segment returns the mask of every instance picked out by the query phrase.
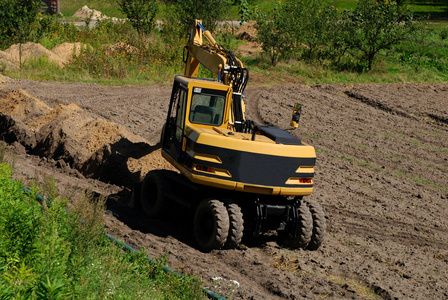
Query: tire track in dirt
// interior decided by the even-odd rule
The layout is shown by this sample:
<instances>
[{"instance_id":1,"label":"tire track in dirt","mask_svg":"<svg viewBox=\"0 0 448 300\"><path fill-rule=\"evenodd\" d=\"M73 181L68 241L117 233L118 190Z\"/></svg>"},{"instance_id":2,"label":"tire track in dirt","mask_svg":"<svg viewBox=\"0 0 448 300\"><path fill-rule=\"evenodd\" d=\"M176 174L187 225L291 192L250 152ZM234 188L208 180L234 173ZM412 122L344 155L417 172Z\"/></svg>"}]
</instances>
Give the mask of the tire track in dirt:
<instances>
[{"instance_id":1,"label":"tire track in dirt","mask_svg":"<svg viewBox=\"0 0 448 300\"><path fill-rule=\"evenodd\" d=\"M435 230L440 236L448 236L448 230L441 228L433 228L435 227L419 223L412 224L393 219L387 219L369 214L362 214L352 211L342 210L333 205L323 205L326 211L334 211L338 214L332 214L332 222L343 223L350 229L350 233L362 237L373 238L377 240L386 240L403 244L404 245L408 245L413 243L422 247L430 245L442 250L444 249L448 249L448 242L441 240L434 240L433 235L426 237L420 235L423 233L428 234ZM381 224L382 227L386 226L394 229L393 232L384 232L384 229L376 226L372 226L372 224ZM411 230L417 233L410 233Z\"/></svg>"},{"instance_id":2,"label":"tire track in dirt","mask_svg":"<svg viewBox=\"0 0 448 300\"><path fill-rule=\"evenodd\" d=\"M344 92L350 98L358 100L364 103L373 107L389 113L399 115L410 119L417 120L424 123L428 123L437 125L447 128L444 130L448 130L448 116L445 116L427 112L423 111L408 112L406 111L390 105L381 101L383 100L378 98L377 99L363 95L359 90L351 89ZM448 103L445 99L446 105ZM443 100L443 98L440 99Z\"/></svg>"},{"instance_id":3,"label":"tire track in dirt","mask_svg":"<svg viewBox=\"0 0 448 300\"><path fill-rule=\"evenodd\" d=\"M246 113L247 119L254 121L256 124L261 125L271 125L263 119L259 110L259 106L260 98L262 95L264 88L260 87L256 89L248 89L246 92Z\"/></svg>"}]
</instances>

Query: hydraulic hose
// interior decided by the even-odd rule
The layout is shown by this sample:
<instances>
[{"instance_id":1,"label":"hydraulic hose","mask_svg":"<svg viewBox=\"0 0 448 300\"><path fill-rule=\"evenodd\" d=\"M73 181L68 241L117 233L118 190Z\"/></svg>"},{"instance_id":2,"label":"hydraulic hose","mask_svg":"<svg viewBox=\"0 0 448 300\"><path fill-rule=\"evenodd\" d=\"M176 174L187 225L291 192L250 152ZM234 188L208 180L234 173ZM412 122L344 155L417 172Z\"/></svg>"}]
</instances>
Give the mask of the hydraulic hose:
<instances>
[{"instance_id":1,"label":"hydraulic hose","mask_svg":"<svg viewBox=\"0 0 448 300\"><path fill-rule=\"evenodd\" d=\"M128 245L109 234L105 232L105 236L112 241L123 248L124 249L133 252L138 252L137 250ZM227 299L223 297L207 288L203 288L202 291L206 294L209 299L221 300L225 300ZM165 272L170 273L174 275L183 278L185 277L181 274L165 266L161 267ZM47 199L45 199L41 196L37 194L35 194L36 200L40 202L41 203L45 201L48 205L53 205L51 201ZM148 256L146 256L146 258L149 262L153 264L158 265L157 261L156 261ZM30 194L34 194L31 190L25 187L22 187L24 191L25 191ZM67 213L70 213L64 209L63 211Z\"/></svg>"}]
</instances>

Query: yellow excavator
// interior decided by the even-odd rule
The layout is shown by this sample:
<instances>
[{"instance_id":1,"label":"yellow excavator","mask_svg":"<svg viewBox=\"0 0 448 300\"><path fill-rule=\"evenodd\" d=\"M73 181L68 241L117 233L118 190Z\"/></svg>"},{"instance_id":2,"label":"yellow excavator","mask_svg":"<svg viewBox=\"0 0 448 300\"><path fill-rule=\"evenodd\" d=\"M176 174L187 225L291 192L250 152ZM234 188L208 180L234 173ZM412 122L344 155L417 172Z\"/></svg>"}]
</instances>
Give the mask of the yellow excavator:
<instances>
[{"instance_id":1,"label":"yellow excavator","mask_svg":"<svg viewBox=\"0 0 448 300\"><path fill-rule=\"evenodd\" d=\"M276 127L258 125L245 118L244 92L250 73L232 52L223 48L203 26L197 19L191 29L189 41L184 49L185 74L175 76L166 122L162 130L161 143L162 156L181 173L165 170L150 171L141 184L140 201L143 212L150 217L160 217L172 210L174 201L194 211L193 232L199 248L205 251L223 248L236 248L242 241L243 237L252 239L268 231L277 230L279 243L291 248L317 249L322 243L325 232L325 217L320 205L313 201L304 201L303 197L311 194L313 190L313 180L316 157L314 148L292 135ZM201 64L216 76L216 80L197 78ZM291 126L298 127L301 110L301 104L295 104L291 122ZM204 43L203 36L208 42Z\"/></svg>"}]
</instances>

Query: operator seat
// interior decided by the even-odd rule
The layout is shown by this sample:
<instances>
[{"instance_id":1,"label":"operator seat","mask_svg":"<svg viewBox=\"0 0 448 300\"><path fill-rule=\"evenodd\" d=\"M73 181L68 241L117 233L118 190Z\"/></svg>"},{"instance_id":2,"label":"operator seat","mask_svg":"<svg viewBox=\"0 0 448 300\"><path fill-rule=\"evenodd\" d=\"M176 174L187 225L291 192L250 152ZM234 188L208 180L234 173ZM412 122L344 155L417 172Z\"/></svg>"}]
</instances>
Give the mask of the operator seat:
<instances>
[{"instance_id":1,"label":"operator seat","mask_svg":"<svg viewBox=\"0 0 448 300\"><path fill-rule=\"evenodd\" d=\"M213 109L207 106L201 105L197 105L194 109L192 119L191 121L196 123L211 124L212 124L213 114Z\"/></svg>"}]
</instances>

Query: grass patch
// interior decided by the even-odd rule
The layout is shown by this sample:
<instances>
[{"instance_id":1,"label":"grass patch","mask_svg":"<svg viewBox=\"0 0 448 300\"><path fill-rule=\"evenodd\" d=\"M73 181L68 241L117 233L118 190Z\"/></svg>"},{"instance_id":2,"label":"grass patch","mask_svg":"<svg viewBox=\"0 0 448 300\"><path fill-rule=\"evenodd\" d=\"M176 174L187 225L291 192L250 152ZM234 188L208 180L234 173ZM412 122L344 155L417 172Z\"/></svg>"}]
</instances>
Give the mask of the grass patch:
<instances>
[{"instance_id":1,"label":"grass patch","mask_svg":"<svg viewBox=\"0 0 448 300\"><path fill-rule=\"evenodd\" d=\"M402 178L406 178L411 180L421 185L430 186L444 192L448 191L448 186L444 186L440 184L437 184L428 180L421 178L417 176L414 176L405 171L401 170L399 170L395 173L397 177Z\"/></svg>"},{"instance_id":2,"label":"grass patch","mask_svg":"<svg viewBox=\"0 0 448 300\"><path fill-rule=\"evenodd\" d=\"M165 255L158 259L160 264L149 263L144 252L134 253L125 252L105 238L102 217L104 211L104 201L95 201L88 196L68 208L66 199L52 197L53 206L44 201L40 203L35 200L37 193L55 196L54 182L49 181L45 190L34 186L31 193L25 192L20 182L12 180L10 167L0 162L0 233L2 237L0 244L0 299L7 299L133 299L204 299L199 279L188 276L181 278L163 271L162 267L168 260ZM68 214L66 209L72 212Z\"/></svg>"},{"instance_id":3,"label":"grass patch","mask_svg":"<svg viewBox=\"0 0 448 300\"><path fill-rule=\"evenodd\" d=\"M448 69L445 70L446 59L448 58L448 54L442 54L445 60L435 59L423 59L419 61L416 59L408 63L401 62L401 52L395 53L390 58L391 54L384 52L382 56L377 58L376 63L371 72L362 72L346 70L338 70L330 66L330 62L323 61L319 62L312 62L291 60L287 62L280 62L275 66L270 65L268 59L260 55L255 58L242 57L244 63L250 70L252 74L257 74L257 84L262 83L268 85L274 85L283 84L285 79L285 75L297 78L305 84L327 84L350 83L383 83L406 82L427 82L442 83L448 81ZM445 45L439 47L444 49Z\"/></svg>"},{"instance_id":4,"label":"grass patch","mask_svg":"<svg viewBox=\"0 0 448 300\"><path fill-rule=\"evenodd\" d=\"M352 165L354 165L355 159L352 157L348 157L344 155L339 155L341 156L334 156L334 158L342 160L348 162Z\"/></svg>"},{"instance_id":5,"label":"grass patch","mask_svg":"<svg viewBox=\"0 0 448 300\"><path fill-rule=\"evenodd\" d=\"M352 290L366 299L379 300L383 298L381 297L375 293L372 289L365 285L360 281L359 281L345 277L338 276L330 274L326 274L329 279L330 280L341 287L347 290Z\"/></svg>"}]
</instances>

